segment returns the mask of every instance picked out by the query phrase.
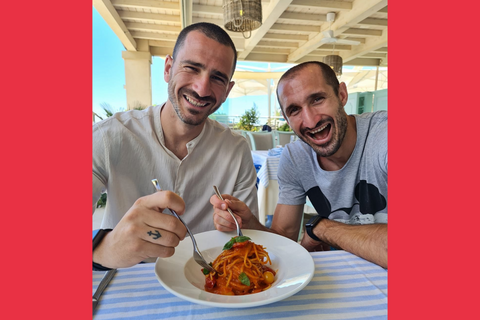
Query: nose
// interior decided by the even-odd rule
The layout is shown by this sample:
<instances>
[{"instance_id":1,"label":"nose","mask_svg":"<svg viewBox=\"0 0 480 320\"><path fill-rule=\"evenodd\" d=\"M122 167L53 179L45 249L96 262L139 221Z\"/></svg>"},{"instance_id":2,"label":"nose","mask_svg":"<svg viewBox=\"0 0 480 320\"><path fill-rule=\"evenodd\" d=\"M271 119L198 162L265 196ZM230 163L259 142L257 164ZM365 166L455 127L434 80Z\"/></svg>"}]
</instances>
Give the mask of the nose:
<instances>
[{"instance_id":1,"label":"nose","mask_svg":"<svg viewBox=\"0 0 480 320\"><path fill-rule=\"evenodd\" d=\"M209 75L204 74L206 75L198 75L195 80L193 84L193 88L196 93L201 97L206 97L211 95L211 90L210 79Z\"/></svg>"},{"instance_id":2,"label":"nose","mask_svg":"<svg viewBox=\"0 0 480 320\"><path fill-rule=\"evenodd\" d=\"M313 129L317 124L320 119L317 119L316 115L315 108L305 107L302 111L302 123L305 128L308 128Z\"/></svg>"}]
</instances>

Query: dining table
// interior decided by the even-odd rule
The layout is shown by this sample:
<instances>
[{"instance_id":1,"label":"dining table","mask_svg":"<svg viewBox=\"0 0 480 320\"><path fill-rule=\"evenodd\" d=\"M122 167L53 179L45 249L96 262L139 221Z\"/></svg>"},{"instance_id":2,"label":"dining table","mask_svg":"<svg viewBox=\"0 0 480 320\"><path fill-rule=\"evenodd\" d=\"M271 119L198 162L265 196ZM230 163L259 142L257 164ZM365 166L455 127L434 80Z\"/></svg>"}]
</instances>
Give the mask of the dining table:
<instances>
[{"instance_id":1,"label":"dining table","mask_svg":"<svg viewBox=\"0 0 480 320\"><path fill-rule=\"evenodd\" d=\"M309 252L314 262L314 274L310 282L301 290L291 296L279 301L259 306L244 308L232 308L214 307L188 301L176 296L162 286L155 274L155 263L143 263L127 268L119 268L99 299L98 305L93 313L93 319L129 319L133 320L150 319L230 319L248 320L253 319L381 319L387 319L388 311L388 270L343 250ZM99 284L105 272L92 271L92 295Z\"/></svg>"}]
</instances>

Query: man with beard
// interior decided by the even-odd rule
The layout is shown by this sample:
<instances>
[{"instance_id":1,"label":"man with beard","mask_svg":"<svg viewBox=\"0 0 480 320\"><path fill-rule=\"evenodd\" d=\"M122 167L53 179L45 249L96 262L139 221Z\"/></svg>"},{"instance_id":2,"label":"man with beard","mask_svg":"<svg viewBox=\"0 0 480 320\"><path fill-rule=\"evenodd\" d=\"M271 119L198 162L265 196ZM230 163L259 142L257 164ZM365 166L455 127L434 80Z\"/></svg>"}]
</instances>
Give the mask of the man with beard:
<instances>
[{"instance_id":1,"label":"man with beard","mask_svg":"<svg viewBox=\"0 0 480 320\"><path fill-rule=\"evenodd\" d=\"M167 207L180 214L193 233L214 230L214 224L211 217L212 209L208 199L214 192L214 184L223 192L231 194L245 202L257 217L256 173L248 144L244 138L207 117L216 111L226 99L234 84L231 80L235 69L237 54L234 44L226 32L218 26L208 23L197 23L189 26L182 30L175 45L172 56L167 56L165 62L164 79L168 84L168 101L163 105L150 107L144 110L133 110L119 113L93 126L93 208L104 191L108 194L107 203L100 231L94 239L93 266L94 270L106 270L112 268L128 267L151 258L172 256L174 249L185 236L186 230L182 223L169 213ZM151 179L158 179L160 187L165 191L155 192Z\"/></svg>"},{"instance_id":2,"label":"man with beard","mask_svg":"<svg viewBox=\"0 0 480 320\"><path fill-rule=\"evenodd\" d=\"M347 104L348 95L345 83L339 83L335 74L329 66L320 62L305 62L290 69L280 78L277 90L278 100L285 118L300 140L286 145L282 153L278 169L279 198L274 214L271 228L267 229L253 216L246 205L234 197L227 196L225 203L211 196L210 200L215 209L214 220L216 228L221 231L229 231L234 229L233 221L225 210L228 205L238 216L243 228L249 228L275 232L295 240L298 238L304 205L308 197L319 214L306 223L306 230L301 243L308 251L327 250L334 248L343 249L386 268L388 267L387 218L388 168L387 127L387 111L382 111L357 115L347 115L343 107Z\"/></svg>"}]
</instances>

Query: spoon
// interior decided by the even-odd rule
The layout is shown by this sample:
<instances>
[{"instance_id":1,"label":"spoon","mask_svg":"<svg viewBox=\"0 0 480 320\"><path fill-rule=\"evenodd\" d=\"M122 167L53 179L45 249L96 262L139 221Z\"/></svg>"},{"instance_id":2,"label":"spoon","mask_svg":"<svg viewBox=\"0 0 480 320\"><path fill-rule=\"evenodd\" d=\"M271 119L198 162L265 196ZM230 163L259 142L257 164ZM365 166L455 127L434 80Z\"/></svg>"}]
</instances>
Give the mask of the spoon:
<instances>
[{"instance_id":1,"label":"spoon","mask_svg":"<svg viewBox=\"0 0 480 320\"><path fill-rule=\"evenodd\" d=\"M176 218L180 220L185 227L192 241L193 245L194 252L193 253L194 260L201 266L205 268L211 272L216 272L216 270L206 262L198 247L192 232L190 230L186 224L181 218L174 210L170 209L169 209ZM161 191L162 190L160 187L157 179L152 179L154 180L151 180L157 191Z\"/></svg>"}]
</instances>

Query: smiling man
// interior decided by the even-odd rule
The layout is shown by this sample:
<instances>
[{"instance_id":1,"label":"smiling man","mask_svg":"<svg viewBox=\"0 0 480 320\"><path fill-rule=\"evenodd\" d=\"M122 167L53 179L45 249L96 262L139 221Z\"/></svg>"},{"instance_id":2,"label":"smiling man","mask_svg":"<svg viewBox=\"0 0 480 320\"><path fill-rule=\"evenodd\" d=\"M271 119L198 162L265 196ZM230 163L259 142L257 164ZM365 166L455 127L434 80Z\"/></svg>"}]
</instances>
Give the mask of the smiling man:
<instances>
[{"instance_id":1,"label":"smiling man","mask_svg":"<svg viewBox=\"0 0 480 320\"><path fill-rule=\"evenodd\" d=\"M164 105L150 107L144 110L133 110L116 114L93 126L93 209L102 192L108 192L107 204L99 235L94 239L93 258L93 268L99 270L131 266L146 259L171 256L179 242L185 237L186 228L165 209L171 208L181 215L193 233L213 230L212 209L209 200L214 186L245 201L257 217L256 173L248 144L244 138L235 134L217 122L208 118L226 99L234 84L231 80L235 69L237 54L232 40L222 28L210 23L197 23L184 28L179 35L172 54L165 59L164 79L168 84L168 100ZM155 192L151 179L158 179L161 188L166 191Z\"/></svg>"},{"instance_id":2,"label":"smiling man","mask_svg":"<svg viewBox=\"0 0 480 320\"><path fill-rule=\"evenodd\" d=\"M345 83L339 83L335 74L329 66L320 62L306 62L289 69L279 80L277 91L278 100L285 118L300 140L286 145L281 157L278 171L279 197L270 231L278 233L295 240L298 236L304 206L307 196L319 214L307 223L302 245L310 251L331 249L331 247L345 250L378 264L383 267L388 267L387 215L388 181L387 112L383 111L358 115L347 115L344 109L348 96ZM240 217L244 228L252 228L266 230L250 213L243 203L234 198L226 197L228 206ZM223 203L212 197L210 201L215 207L215 225L218 230L225 231L233 229L231 219L222 208Z\"/></svg>"}]
</instances>

